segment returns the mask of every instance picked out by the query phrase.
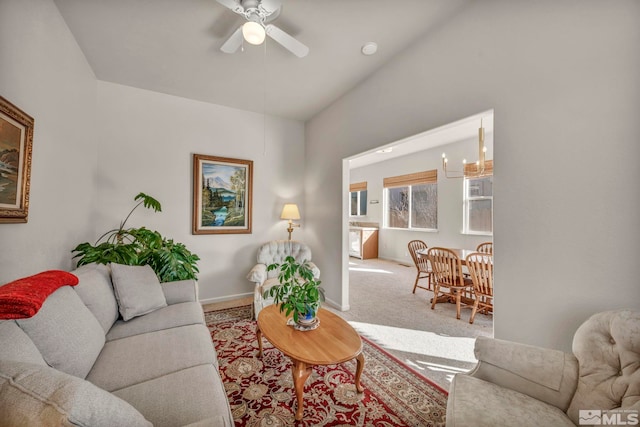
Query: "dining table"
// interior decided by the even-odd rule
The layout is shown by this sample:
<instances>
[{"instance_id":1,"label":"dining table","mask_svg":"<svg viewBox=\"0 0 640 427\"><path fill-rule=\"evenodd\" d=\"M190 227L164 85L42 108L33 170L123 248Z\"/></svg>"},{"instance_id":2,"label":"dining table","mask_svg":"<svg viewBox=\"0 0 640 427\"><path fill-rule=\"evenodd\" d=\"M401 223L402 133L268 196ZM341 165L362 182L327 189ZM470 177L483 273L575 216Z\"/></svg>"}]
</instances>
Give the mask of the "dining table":
<instances>
[{"instance_id":1,"label":"dining table","mask_svg":"<svg viewBox=\"0 0 640 427\"><path fill-rule=\"evenodd\" d=\"M466 257L471 254L477 252L477 250L467 249L445 248L454 252L460 259L463 266L466 266ZM427 258L428 251L428 247L427 249L422 249L415 252L422 258Z\"/></svg>"}]
</instances>

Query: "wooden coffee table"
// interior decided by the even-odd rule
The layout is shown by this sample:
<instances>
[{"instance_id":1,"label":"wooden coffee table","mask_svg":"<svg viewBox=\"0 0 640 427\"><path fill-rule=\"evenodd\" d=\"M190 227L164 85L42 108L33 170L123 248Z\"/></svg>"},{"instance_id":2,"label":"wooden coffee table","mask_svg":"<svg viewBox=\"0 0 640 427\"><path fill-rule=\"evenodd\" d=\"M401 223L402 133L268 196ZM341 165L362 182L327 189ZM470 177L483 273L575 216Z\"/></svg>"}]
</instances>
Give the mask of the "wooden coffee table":
<instances>
[{"instance_id":1,"label":"wooden coffee table","mask_svg":"<svg viewBox=\"0 0 640 427\"><path fill-rule=\"evenodd\" d=\"M262 357L262 335L275 347L291 359L293 379L297 402L296 420L301 420L303 413L303 399L304 385L315 365L328 365L341 363L356 358L357 364L355 379L356 390L360 393L364 392L360 380L365 361L362 352L362 342L359 335L346 321L329 311L321 308L317 315L321 322L317 329L310 331L299 331L287 325L287 319L284 313L280 313L278 305L270 305L260 311L257 321L257 335L259 350L259 357Z\"/></svg>"}]
</instances>

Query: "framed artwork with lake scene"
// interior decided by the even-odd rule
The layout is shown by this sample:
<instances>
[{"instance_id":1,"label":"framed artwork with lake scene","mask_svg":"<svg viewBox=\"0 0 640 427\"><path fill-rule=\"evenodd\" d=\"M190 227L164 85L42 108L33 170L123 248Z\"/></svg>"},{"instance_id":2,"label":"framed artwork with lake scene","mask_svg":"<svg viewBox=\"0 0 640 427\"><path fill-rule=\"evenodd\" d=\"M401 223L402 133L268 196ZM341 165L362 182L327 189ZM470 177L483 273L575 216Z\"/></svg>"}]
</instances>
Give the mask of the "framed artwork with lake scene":
<instances>
[{"instance_id":1,"label":"framed artwork with lake scene","mask_svg":"<svg viewBox=\"0 0 640 427\"><path fill-rule=\"evenodd\" d=\"M252 177L253 161L195 154L193 154L193 234L230 234L251 233L252 216Z\"/></svg>"},{"instance_id":2,"label":"framed artwork with lake scene","mask_svg":"<svg viewBox=\"0 0 640 427\"><path fill-rule=\"evenodd\" d=\"M4 98L0 96L0 223L27 223L28 214L30 183L30 177L32 158L32 150L34 119Z\"/></svg>"}]
</instances>

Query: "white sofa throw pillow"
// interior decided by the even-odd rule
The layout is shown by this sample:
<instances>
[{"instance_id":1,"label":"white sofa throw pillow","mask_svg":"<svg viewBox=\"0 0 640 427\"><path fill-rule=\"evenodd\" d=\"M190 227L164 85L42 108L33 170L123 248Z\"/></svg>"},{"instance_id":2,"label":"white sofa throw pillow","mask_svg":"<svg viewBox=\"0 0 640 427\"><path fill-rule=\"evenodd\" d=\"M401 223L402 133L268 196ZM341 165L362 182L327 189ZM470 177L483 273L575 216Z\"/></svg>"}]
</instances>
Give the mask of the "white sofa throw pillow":
<instances>
[{"instance_id":1,"label":"white sofa throw pillow","mask_svg":"<svg viewBox=\"0 0 640 427\"><path fill-rule=\"evenodd\" d=\"M123 320L127 321L135 317L149 313L163 307L167 306L166 300L159 281L154 271L149 265L139 266L131 266L112 263L111 266L112 280L115 294L118 302L119 311L122 316Z\"/></svg>"}]
</instances>

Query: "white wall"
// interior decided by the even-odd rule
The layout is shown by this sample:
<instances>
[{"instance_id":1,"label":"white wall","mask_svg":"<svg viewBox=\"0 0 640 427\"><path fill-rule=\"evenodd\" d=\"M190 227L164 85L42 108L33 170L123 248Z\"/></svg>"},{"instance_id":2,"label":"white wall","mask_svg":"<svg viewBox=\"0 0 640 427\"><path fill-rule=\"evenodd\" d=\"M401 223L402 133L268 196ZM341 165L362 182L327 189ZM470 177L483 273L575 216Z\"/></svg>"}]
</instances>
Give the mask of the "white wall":
<instances>
[{"instance_id":1,"label":"white wall","mask_svg":"<svg viewBox=\"0 0 640 427\"><path fill-rule=\"evenodd\" d=\"M84 57L53 2L49 0L1 0L0 5L0 94L35 119L30 199L28 224L0 224L0 284L47 269L71 269L71 250L77 244L93 235L92 216L96 199L96 170L97 162L96 131L94 117L96 89L96 80Z\"/></svg>"},{"instance_id":2,"label":"white wall","mask_svg":"<svg viewBox=\"0 0 640 427\"><path fill-rule=\"evenodd\" d=\"M284 202L299 203L303 227L294 231L294 237L303 239L305 228L305 209L303 196L304 126L301 122L270 117L266 122L266 144L263 115L105 82L98 82L99 150L99 214L96 219L98 234L118 225L134 204L133 197L142 191L158 199L164 208L161 213L139 208L128 221L131 226L145 226L179 242L201 257L199 278L200 298L207 301L253 292L253 285L244 277L254 264L258 245L269 240L287 238L286 222L278 219ZM192 157L193 153L250 160L254 161L252 234L206 235L192 235Z\"/></svg>"},{"instance_id":3,"label":"white wall","mask_svg":"<svg viewBox=\"0 0 640 427\"><path fill-rule=\"evenodd\" d=\"M484 236L463 234L463 179L447 179L441 169L443 150L450 159L451 170L462 170L461 159L475 160L478 155L478 137L391 159L350 170L350 182L367 182L367 201L378 200L377 204L367 204L367 216L350 218L350 221L374 222L379 224L379 257L413 265L407 246L408 242L415 239L422 240L430 247L437 246L456 248L475 249L479 243L493 240L489 234ZM423 231L392 229L384 228L384 197L383 178L434 169L438 170L438 231ZM492 159L491 135L486 135L487 159Z\"/></svg>"},{"instance_id":4,"label":"white wall","mask_svg":"<svg viewBox=\"0 0 640 427\"><path fill-rule=\"evenodd\" d=\"M640 289L635 259L640 251L640 190L640 144L636 143L640 134L640 92L638 86L640 71L640 1L541 1L535 2L490 0L474 3L437 30L428 34L348 94L306 124L306 207L312 214L308 242L323 249L318 263L343 267L322 271L329 298L345 303L340 288L345 275L347 256L347 209L330 209L348 202L343 192L343 158L490 109L494 109L495 208L494 223L496 302L495 337L569 350L575 328L593 312L618 307L640 308Z\"/></svg>"}]
</instances>

